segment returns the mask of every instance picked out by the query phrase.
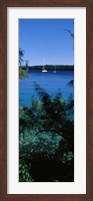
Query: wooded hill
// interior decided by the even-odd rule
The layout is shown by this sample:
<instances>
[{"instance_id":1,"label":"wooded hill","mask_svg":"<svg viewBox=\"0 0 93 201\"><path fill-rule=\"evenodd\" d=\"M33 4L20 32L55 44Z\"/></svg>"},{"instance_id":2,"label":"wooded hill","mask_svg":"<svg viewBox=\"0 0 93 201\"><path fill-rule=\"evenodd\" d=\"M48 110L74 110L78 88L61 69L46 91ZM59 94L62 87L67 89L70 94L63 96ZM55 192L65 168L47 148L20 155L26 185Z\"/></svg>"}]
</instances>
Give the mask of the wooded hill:
<instances>
[{"instance_id":1,"label":"wooded hill","mask_svg":"<svg viewBox=\"0 0 93 201\"><path fill-rule=\"evenodd\" d=\"M44 66L46 70L56 70L54 69L59 70L64 70L69 71L69 70L73 71L74 69L74 65L45 65ZM22 69L27 70L25 69L32 70L42 70L43 66L43 65L37 65L33 66L22 66L21 65Z\"/></svg>"}]
</instances>

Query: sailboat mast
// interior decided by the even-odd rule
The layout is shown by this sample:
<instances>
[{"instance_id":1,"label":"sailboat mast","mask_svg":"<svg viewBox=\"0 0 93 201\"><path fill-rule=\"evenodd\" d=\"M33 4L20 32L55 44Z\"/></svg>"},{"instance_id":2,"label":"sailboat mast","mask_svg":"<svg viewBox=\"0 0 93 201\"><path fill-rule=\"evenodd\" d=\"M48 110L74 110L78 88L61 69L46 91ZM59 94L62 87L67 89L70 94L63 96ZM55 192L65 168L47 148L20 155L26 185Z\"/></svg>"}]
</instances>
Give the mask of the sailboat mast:
<instances>
[{"instance_id":1,"label":"sailboat mast","mask_svg":"<svg viewBox=\"0 0 93 201\"><path fill-rule=\"evenodd\" d=\"M45 60L43 58L43 63L42 72L44 72L44 73L48 71L45 69Z\"/></svg>"}]
</instances>

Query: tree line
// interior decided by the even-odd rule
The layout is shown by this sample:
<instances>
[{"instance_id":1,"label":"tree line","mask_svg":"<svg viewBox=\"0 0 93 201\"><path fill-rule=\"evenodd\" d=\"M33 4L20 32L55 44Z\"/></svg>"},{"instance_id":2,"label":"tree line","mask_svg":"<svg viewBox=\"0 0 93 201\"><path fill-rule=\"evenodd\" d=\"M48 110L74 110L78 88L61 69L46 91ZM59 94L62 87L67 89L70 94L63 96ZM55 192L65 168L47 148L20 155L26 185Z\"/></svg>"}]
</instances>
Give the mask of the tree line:
<instances>
[{"instance_id":1,"label":"tree line","mask_svg":"<svg viewBox=\"0 0 93 201\"><path fill-rule=\"evenodd\" d=\"M55 70L56 67L56 70L67 70L65 71L72 70L73 72L74 68L74 65L45 65L44 66L46 70ZM43 65L36 65L32 66L28 66L28 70L42 70L43 66ZM22 69L25 70L27 69L27 66L21 66Z\"/></svg>"}]
</instances>

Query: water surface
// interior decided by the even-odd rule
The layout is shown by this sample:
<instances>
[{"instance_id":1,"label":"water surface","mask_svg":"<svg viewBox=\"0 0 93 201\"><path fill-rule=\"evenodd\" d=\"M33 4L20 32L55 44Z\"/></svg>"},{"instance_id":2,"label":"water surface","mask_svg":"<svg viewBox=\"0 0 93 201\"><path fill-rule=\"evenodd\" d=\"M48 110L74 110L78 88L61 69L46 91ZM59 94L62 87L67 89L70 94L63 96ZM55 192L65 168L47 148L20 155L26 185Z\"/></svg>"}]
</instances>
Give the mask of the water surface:
<instances>
[{"instance_id":1,"label":"water surface","mask_svg":"<svg viewBox=\"0 0 93 201\"><path fill-rule=\"evenodd\" d=\"M60 91L62 95L62 98L66 100L71 96L73 97L74 95L74 87L70 87L67 85L69 81L73 80L74 78L74 71L57 71L57 73L53 73L53 71L52 70L47 72L48 73L43 73L39 70L33 70L35 71L30 71L28 72L29 76L30 77L22 80L19 80L19 105L22 106L30 106L31 104L31 100L33 96L33 95L37 96L37 94L35 90L34 83L35 82L40 85L40 87L44 88L46 91L48 93L54 97L56 94L56 93Z\"/></svg>"}]
</instances>

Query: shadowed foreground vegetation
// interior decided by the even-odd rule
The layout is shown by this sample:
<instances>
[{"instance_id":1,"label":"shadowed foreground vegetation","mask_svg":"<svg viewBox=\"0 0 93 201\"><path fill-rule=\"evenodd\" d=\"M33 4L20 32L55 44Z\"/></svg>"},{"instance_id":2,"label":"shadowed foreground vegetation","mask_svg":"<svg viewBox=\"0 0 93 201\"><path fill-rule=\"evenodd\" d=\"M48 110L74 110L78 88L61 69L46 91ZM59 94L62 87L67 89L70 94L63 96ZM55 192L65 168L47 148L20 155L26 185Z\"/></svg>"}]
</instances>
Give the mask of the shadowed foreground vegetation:
<instances>
[{"instance_id":1,"label":"shadowed foreground vegetation","mask_svg":"<svg viewBox=\"0 0 93 201\"><path fill-rule=\"evenodd\" d=\"M34 83L35 87L38 97L34 97L31 101L31 107L20 107L19 110L19 181L22 182L59 182L74 182L74 102L71 98L66 102L62 100L60 90L56 95L54 99L42 88L36 83Z\"/></svg>"}]
</instances>

